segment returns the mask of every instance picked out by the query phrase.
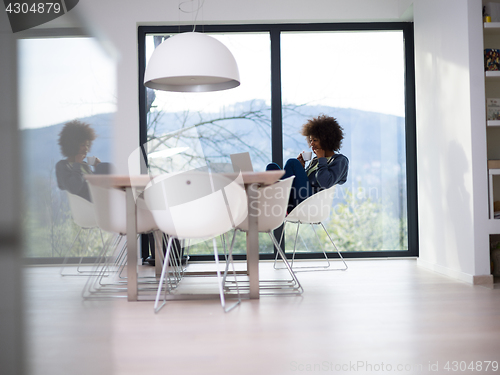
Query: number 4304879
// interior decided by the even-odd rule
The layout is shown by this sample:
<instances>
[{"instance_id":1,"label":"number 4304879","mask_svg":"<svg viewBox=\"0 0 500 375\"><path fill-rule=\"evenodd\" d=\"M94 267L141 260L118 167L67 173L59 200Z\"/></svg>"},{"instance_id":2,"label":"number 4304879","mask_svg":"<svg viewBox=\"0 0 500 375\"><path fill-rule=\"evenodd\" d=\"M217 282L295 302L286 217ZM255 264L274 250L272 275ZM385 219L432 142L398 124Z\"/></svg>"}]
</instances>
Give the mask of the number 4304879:
<instances>
[{"instance_id":1,"label":"number 4304879","mask_svg":"<svg viewBox=\"0 0 500 375\"><path fill-rule=\"evenodd\" d=\"M8 3L6 9L7 13L21 14L34 13L59 13L61 10L61 5L58 3L45 3L41 2L39 3L35 3L31 4L25 3Z\"/></svg>"},{"instance_id":2,"label":"number 4304879","mask_svg":"<svg viewBox=\"0 0 500 375\"><path fill-rule=\"evenodd\" d=\"M499 366L497 361L473 361L469 362L463 361L449 361L445 363L444 369L448 371L458 372L473 371L479 372L484 371L498 371Z\"/></svg>"}]
</instances>

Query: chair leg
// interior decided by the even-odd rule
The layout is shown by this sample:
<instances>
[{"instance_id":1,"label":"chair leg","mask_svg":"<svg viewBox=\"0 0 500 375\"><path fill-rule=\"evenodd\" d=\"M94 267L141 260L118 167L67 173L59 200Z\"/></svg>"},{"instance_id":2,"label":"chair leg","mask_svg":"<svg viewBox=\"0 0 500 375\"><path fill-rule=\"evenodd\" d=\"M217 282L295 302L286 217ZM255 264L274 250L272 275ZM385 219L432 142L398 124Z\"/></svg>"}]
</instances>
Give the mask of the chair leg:
<instances>
[{"instance_id":1,"label":"chair leg","mask_svg":"<svg viewBox=\"0 0 500 375\"><path fill-rule=\"evenodd\" d=\"M92 229L80 228L78 233L75 237L71 245L68 249L64 258L61 269L60 274L62 276L87 276L87 275L92 273L92 271L88 271L80 270L80 267L82 263L84 256L80 254L80 257L75 274L71 273L64 273L64 269L68 259L69 255L70 252L83 230L86 230L87 233L86 238L83 244L83 249L87 248L87 245L89 241L90 233Z\"/></svg>"},{"instance_id":2,"label":"chair leg","mask_svg":"<svg viewBox=\"0 0 500 375\"><path fill-rule=\"evenodd\" d=\"M223 280L221 276L220 270L218 253L216 241L215 237L211 240L213 241L214 255L216 266L217 279L218 283L220 298L222 307L224 312L228 312L241 303L241 298L237 281L236 277L236 273L234 268L234 264L232 261L232 248L230 249L229 254L229 258L226 263L230 260L233 266L233 272L235 279L238 297L238 301L231 305L230 307L226 308L225 298L223 286ZM226 267L227 269L227 264Z\"/></svg>"},{"instance_id":3,"label":"chair leg","mask_svg":"<svg viewBox=\"0 0 500 375\"><path fill-rule=\"evenodd\" d=\"M170 271L167 271L165 275L166 281L165 279L166 287L165 285L166 290L171 290L178 286L177 285L179 281L179 280L176 276L175 281L174 281L170 274L172 272L175 278L175 270L174 272ZM160 249L160 254L161 264L162 266L160 270L160 279L161 277L161 272L165 263L166 255L166 250L164 255L163 251L163 246L166 245L166 249L168 248L168 244L169 242L167 238L167 237L162 234L161 235ZM174 245L174 239L172 239L171 248L169 256L172 254L172 249ZM169 267L173 266L170 262L171 257L169 260Z\"/></svg>"},{"instance_id":4,"label":"chair leg","mask_svg":"<svg viewBox=\"0 0 500 375\"><path fill-rule=\"evenodd\" d=\"M294 289L296 289L298 294L302 294L303 290L303 289L298 279L295 274L286 257L286 255L281 248L280 244L277 241L275 237L272 233L273 232L268 232L269 235L278 253L282 259L284 263L286 268L290 274L296 286Z\"/></svg>"},{"instance_id":5,"label":"chair leg","mask_svg":"<svg viewBox=\"0 0 500 375\"><path fill-rule=\"evenodd\" d=\"M276 252L275 258L273 266L274 269L284 269L282 268L278 268L277 266L278 252ZM281 244L283 240L285 231L285 227L282 228L284 229L282 230L279 243L281 249ZM286 221L284 225L284 226L286 225Z\"/></svg>"},{"instance_id":6,"label":"chair leg","mask_svg":"<svg viewBox=\"0 0 500 375\"><path fill-rule=\"evenodd\" d=\"M329 259L323 246L321 248L327 264L326 266L306 266L300 267L294 266L294 260L296 252L298 238L299 234L300 222L297 222L297 229L295 237L294 246L292 257L290 264L292 269L296 270L296 272L301 272L317 270L334 271L340 270L344 271L348 269L346 262L327 230L323 223L319 223L327 235L330 241L333 245L344 265L344 268L337 268L329 269L331 265ZM316 237L321 245L321 241L314 226L316 224L311 224ZM274 268L277 269L285 269L276 267L277 257L278 259L278 252L275 257ZM282 234L279 244L281 244Z\"/></svg>"},{"instance_id":7,"label":"chair leg","mask_svg":"<svg viewBox=\"0 0 500 375\"><path fill-rule=\"evenodd\" d=\"M165 289L164 300L162 305L158 307L158 305L161 293L163 282L165 278L166 273L168 273L168 270L169 258L172 245L173 237L169 237L167 248L164 260L161 274L159 283L156 297L154 307L154 312L157 314L166 303L167 285L165 285Z\"/></svg>"},{"instance_id":8,"label":"chair leg","mask_svg":"<svg viewBox=\"0 0 500 375\"><path fill-rule=\"evenodd\" d=\"M168 283L171 288L171 284L177 284L181 280L182 276L182 272L181 265L179 261L180 251L177 247L177 243L174 243L174 239L172 241L170 253L170 258L168 259L169 263L169 268L171 269L166 276L168 279ZM163 258L163 263L165 262L166 254ZM172 278L170 275L171 272ZM163 245L161 248L163 249ZM170 279L173 278L173 280Z\"/></svg>"},{"instance_id":9,"label":"chair leg","mask_svg":"<svg viewBox=\"0 0 500 375\"><path fill-rule=\"evenodd\" d=\"M102 278L106 271L107 266L105 261L107 252L110 246L112 241L117 239L109 238L104 245L103 248L98 256L93 273L89 277L82 291L82 296L85 300L94 294L94 293L99 292L95 285L99 284ZM102 241L105 240L101 237Z\"/></svg>"},{"instance_id":10,"label":"chair leg","mask_svg":"<svg viewBox=\"0 0 500 375\"><path fill-rule=\"evenodd\" d=\"M336 245L328 232L323 224L324 223L320 223L327 235L334 247L338 254L344 265L344 268L336 269L333 270L340 270L344 271L348 269L348 267L342 255L338 249Z\"/></svg>"},{"instance_id":11,"label":"chair leg","mask_svg":"<svg viewBox=\"0 0 500 375\"><path fill-rule=\"evenodd\" d=\"M84 244L83 248L87 248L91 231L96 228L82 228L80 227L79 231L72 242L71 246L69 247L63 260L61 269L60 274L62 276L86 276L91 275L96 273L96 271L88 270L81 270L82 262L85 255L81 255L79 262L77 266L76 273L64 273L64 269L66 268L66 264L71 250L74 246L76 242L83 230L87 230L87 235ZM103 249L105 245L101 230L97 228L99 230L101 241ZM89 266L93 266L90 263Z\"/></svg>"},{"instance_id":12,"label":"chair leg","mask_svg":"<svg viewBox=\"0 0 500 375\"><path fill-rule=\"evenodd\" d=\"M231 259L232 262L232 252L234 248L234 246L236 235L237 229L234 229L230 247L229 252L229 256ZM224 273L222 285L225 287L227 275L229 267L229 259L230 258L226 257L226 265ZM234 268L234 262L233 265L233 270L235 273Z\"/></svg>"},{"instance_id":13,"label":"chair leg","mask_svg":"<svg viewBox=\"0 0 500 375\"><path fill-rule=\"evenodd\" d=\"M301 224L299 221L297 224L297 229L294 244L292 259L291 264L291 268L293 268L294 260L296 252L297 242L299 233L299 229Z\"/></svg>"},{"instance_id":14,"label":"chair leg","mask_svg":"<svg viewBox=\"0 0 500 375\"><path fill-rule=\"evenodd\" d=\"M177 246L180 242L176 242L174 238L171 247L171 257L169 265L172 270L169 274L167 274L169 286L169 290L175 289L182 279L184 275L184 271L180 259L180 250Z\"/></svg>"},{"instance_id":15,"label":"chair leg","mask_svg":"<svg viewBox=\"0 0 500 375\"><path fill-rule=\"evenodd\" d=\"M74 274L64 274L64 269L70 252L74 245L76 241L79 237L81 233L83 228L81 226L77 234L73 240L70 247L69 247L63 260L62 266L60 271L60 275L63 276L71 276Z\"/></svg>"},{"instance_id":16,"label":"chair leg","mask_svg":"<svg viewBox=\"0 0 500 375\"><path fill-rule=\"evenodd\" d=\"M293 252L291 262L291 267L293 268L294 259L295 257L297 240L299 235L300 222L297 222L297 228L295 237L294 244ZM278 260L278 255L279 253L277 251L274 264L274 269L285 269L282 267L280 268L276 266L277 258ZM281 250L281 245L285 230L283 230L280 240L279 244ZM285 254L286 254L286 252L282 252Z\"/></svg>"},{"instance_id":17,"label":"chair leg","mask_svg":"<svg viewBox=\"0 0 500 375\"><path fill-rule=\"evenodd\" d=\"M80 270L84 256L85 255L81 255L80 258L78 265L76 270L78 274L87 274L92 271L90 271ZM91 232L92 228L87 231L87 236L84 244L83 249L86 250L88 249L88 245Z\"/></svg>"},{"instance_id":18,"label":"chair leg","mask_svg":"<svg viewBox=\"0 0 500 375\"><path fill-rule=\"evenodd\" d=\"M117 274L118 279L126 279L126 277L122 277L121 274L127 261L125 257L127 245L127 239L113 262L108 254L109 249L111 249L111 255L115 253L121 240L124 236L120 235L113 241L110 240L110 245L107 246L106 250L101 253L102 264L99 275L94 283L95 287L95 292L105 291L110 292L118 290L126 290L126 287L117 288L122 284L123 286L125 281L120 281L120 280L107 283L103 283L103 278L109 275L113 272ZM114 262L115 270L110 269ZM100 288L108 288L106 290Z\"/></svg>"},{"instance_id":19,"label":"chair leg","mask_svg":"<svg viewBox=\"0 0 500 375\"><path fill-rule=\"evenodd\" d=\"M326 253L324 246L321 246L322 251L327 264L326 266L322 266L314 267L312 268L325 268L325 269L330 267L330 262ZM319 244L321 244L321 241L314 226L314 224L310 224L314 232Z\"/></svg>"},{"instance_id":20,"label":"chair leg","mask_svg":"<svg viewBox=\"0 0 500 375\"><path fill-rule=\"evenodd\" d=\"M335 248L340 257L344 264L345 268L335 268L329 269L331 264L324 248L324 246L321 246L321 249L326 260L327 264L326 266L311 266L293 267L293 257L292 260L292 268L297 272L303 272L320 270L323 271L334 271L343 270L341 271L347 270L347 265L343 258L322 222L319 223L322 226L328 237ZM319 244L321 244L321 241L314 226L311 222L311 226L314 232ZM294 245L294 257L295 253L296 242Z\"/></svg>"}]
</instances>

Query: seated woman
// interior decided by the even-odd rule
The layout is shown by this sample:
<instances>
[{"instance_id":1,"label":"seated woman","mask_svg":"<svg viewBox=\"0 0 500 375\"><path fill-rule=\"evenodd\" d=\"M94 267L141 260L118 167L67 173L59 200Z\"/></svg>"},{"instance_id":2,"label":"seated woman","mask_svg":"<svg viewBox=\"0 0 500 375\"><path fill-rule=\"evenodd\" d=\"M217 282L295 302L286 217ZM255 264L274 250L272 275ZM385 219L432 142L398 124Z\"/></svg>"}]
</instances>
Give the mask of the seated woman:
<instances>
[{"instance_id":1,"label":"seated woman","mask_svg":"<svg viewBox=\"0 0 500 375\"><path fill-rule=\"evenodd\" d=\"M58 186L61 190L66 190L87 200L91 201L89 189L87 182L84 177L85 174L104 174L109 173L110 167L110 163L102 163L98 158L92 159L92 168L88 161L84 160L87 156L92 144L96 137L94 130L87 124L76 120L67 123L60 132L58 144L60 145L61 153L67 158L59 161L56 165L56 175Z\"/></svg>"},{"instance_id":2,"label":"seated woman","mask_svg":"<svg viewBox=\"0 0 500 375\"><path fill-rule=\"evenodd\" d=\"M301 134L305 136L308 144L316 155L306 168L305 163L302 153L295 159L290 159L286 162L284 167L285 173L281 179L295 176L290 196L288 211L289 212L301 202L312 195L322 190L327 189L337 184L344 184L347 179L349 161L346 156L338 153L344 136L342 127L338 123L336 119L325 115L321 115L308 121L302 128ZM272 170L281 169L276 163L272 163L267 166L266 170Z\"/></svg>"}]
</instances>

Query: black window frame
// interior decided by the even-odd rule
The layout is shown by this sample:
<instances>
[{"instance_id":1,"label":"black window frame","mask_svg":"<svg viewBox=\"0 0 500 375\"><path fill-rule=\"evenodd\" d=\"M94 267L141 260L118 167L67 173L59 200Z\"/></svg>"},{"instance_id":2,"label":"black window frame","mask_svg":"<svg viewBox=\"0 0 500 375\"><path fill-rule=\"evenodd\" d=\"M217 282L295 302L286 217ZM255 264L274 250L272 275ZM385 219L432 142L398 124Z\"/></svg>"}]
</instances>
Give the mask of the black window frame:
<instances>
[{"instance_id":1,"label":"black window frame","mask_svg":"<svg viewBox=\"0 0 500 375\"><path fill-rule=\"evenodd\" d=\"M374 258L417 257L419 253L418 227L416 134L415 85L414 42L413 22L378 22L374 23L319 23L297 24L265 24L199 25L197 31L209 33L229 33L262 32L269 33L271 45L271 125L272 160L278 164L283 165L281 70L280 51L280 37L282 32L355 31L402 31L404 40L405 70L405 120L406 154L407 204L408 250L393 250L342 252L344 258ZM146 66L145 49L145 39L147 34L163 34L188 32L193 30L193 25L175 26L138 26L138 37L139 77L138 81L140 125L139 130L139 146L147 143L146 89L143 83L143 79ZM311 259L320 258L324 254L318 253L297 254L296 259ZM190 260L200 261L211 260L214 256L204 255L193 255ZM275 254L261 254L260 259L274 259ZM235 255L234 259L241 260L246 259L246 255ZM337 253L328 253L328 257L338 258ZM147 244L147 238L143 236L143 249ZM144 257L148 256L143 252Z\"/></svg>"}]
</instances>

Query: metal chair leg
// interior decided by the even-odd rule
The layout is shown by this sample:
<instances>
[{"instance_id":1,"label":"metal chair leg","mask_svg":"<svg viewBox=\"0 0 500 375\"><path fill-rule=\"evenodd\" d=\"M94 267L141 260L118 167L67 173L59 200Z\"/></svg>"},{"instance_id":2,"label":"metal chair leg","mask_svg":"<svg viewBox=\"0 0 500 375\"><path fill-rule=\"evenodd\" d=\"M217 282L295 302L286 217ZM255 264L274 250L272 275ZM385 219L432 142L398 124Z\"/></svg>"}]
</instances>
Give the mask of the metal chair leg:
<instances>
[{"instance_id":1,"label":"metal chair leg","mask_svg":"<svg viewBox=\"0 0 500 375\"><path fill-rule=\"evenodd\" d=\"M293 264L295 256L297 239L298 239L300 224L300 222L297 222L297 228L294 243L294 248L292 256L291 266L293 269ZM278 255L278 251L276 254L274 265L274 269L284 269L284 267L278 267L276 266ZM281 235L279 244L281 249L281 245L283 238L285 230L283 230ZM286 254L286 252L283 253Z\"/></svg>"},{"instance_id":2,"label":"metal chair leg","mask_svg":"<svg viewBox=\"0 0 500 375\"><path fill-rule=\"evenodd\" d=\"M323 246L321 248L327 264L326 266L304 266L300 267L294 266L294 260L296 252L297 242L299 234L299 229L301 224L299 221L297 224L297 229L295 237L294 246L291 263L291 268L298 272L302 272L318 270L325 271L337 271L339 270L344 271L348 269L347 263L346 262L330 235L326 228L322 222L315 224L311 223L312 228L319 243L321 244L321 241L315 228L314 225L321 225L344 265L344 268L330 268L331 264L329 259ZM278 254L277 252L275 259L274 266L275 269L285 269L276 266ZM282 235L279 244L281 245L283 234Z\"/></svg>"},{"instance_id":3,"label":"metal chair leg","mask_svg":"<svg viewBox=\"0 0 500 375\"><path fill-rule=\"evenodd\" d=\"M69 253L82 233L84 229L87 233L83 248L86 248L89 241L90 233L94 228L89 229L80 227L77 235L76 235L67 251L62 263L60 274L62 276L86 276L90 275L95 272L91 270L80 270L84 256L82 254L80 257L79 262L77 266L76 273L64 273L64 269L66 268L67 261L69 257ZM104 241L102 237L102 232L101 235L101 241L104 248Z\"/></svg>"},{"instance_id":4,"label":"metal chair leg","mask_svg":"<svg viewBox=\"0 0 500 375\"><path fill-rule=\"evenodd\" d=\"M234 248L234 246L236 235L237 230L235 229L233 232L233 236L231 242L230 248L229 250L229 254L232 261L232 252ZM225 286L227 275L229 267L229 262L227 257L226 260L226 265L223 278L223 287ZM233 264L233 271L234 269L234 262Z\"/></svg>"},{"instance_id":5,"label":"metal chair leg","mask_svg":"<svg viewBox=\"0 0 500 375\"><path fill-rule=\"evenodd\" d=\"M294 245L294 251L292 261L292 268L296 269L307 270L328 269L331 265L328 257L323 246L321 246L321 241L314 226L314 224L310 224L320 245L325 259L328 265L324 266L309 266L293 267L293 260L295 256L295 252L296 242Z\"/></svg>"},{"instance_id":6,"label":"metal chair leg","mask_svg":"<svg viewBox=\"0 0 500 375\"><path fill-rule=\"evenodd\" d=\"M111 242L116 241L116 238L109 238L106 242L97 259L95 266L94 273L89 276L84 287L82 291L82 297L85 299L89 299L91 296L99 291L96 285L99 284L106 273L107 266L106 261L106 254L109 248L110 248Z\"/></svg>"},{"instance_id":7,"label":"metal chair leg","mask_svg":"<svg viewBox=\"0 0 500 375\"><path fill-rule=\"evenodd\" d=\"M271 232L267 233L269 234L278 253L282 259L294 282L296 286L294 289L296 289L298 294L302 294L303 293L303 289L298 279L295 274L286 257L285 253L281 248L280 244L279 244L274 236Z\"/></svg>"},{"instance_id":8,"label":"metal chair leg","mask_svg":"<svg viewBox=\"0 0 500 375\"><path fill-rule=\"evenodd\" d=\"M77 234L73 240L70 246L66 252L66 254L63 260L62 266L60 271L60 275L63 276L72 276L72 274L63 274L63 273L65 266L66 263L69 256L69 253L73 247L76 241L79 237L83 229L81 226Z\"/></svg>"},{"instance_id":9,"label":"metal chair leg","mask_svg":"<svg viewBox=\"0 0 500 375\"><path fill-rule=\"evenodd\" d=\"M79 272L81 274L87 274L92 273L92 271L84 270L80 270L80 267L82 263L83 257L81 255L79 263L77 267L77 272ZM105 246L104 241L102 234L102 232L100 228L96 228L99 230L101 240L102 248ZM88 234L87 239L85 245L85 249L88 245L90 234L92 229L90 229L89 231L88 229Z\"/></svg>"},{"instance_id":10,"label":"metal chair leg","mask_svg":"<svg viewBox=\"0 0 500 375\"><path fill-rule=\"evenodd\" d=\"M343 263L345 267L340 269L332 269L335 270L340 270L344 271L348 269L347 262L346 264L345 260L340 252L337 247L330 235L323 224L324 223L320 223L327 235L334 247Z\"/></svg>"},{"instance_id":11,"label":"metal chair leg","mask_svg":"<svg viewBox=\"0 0 500 375\"><path fill-rule=\"evenodd\" d=\"M165 255L161 274L154 306L154 313L158 313L166 303L167 287L167 285L165 285L165 289L164 300L161 306L158 307L158 305L162 289L164 278L166 282L165 276L168 271L168 267L169 263L171 246L172 246L173 237L169 237L167 247L166 253Z\"/></svg>"},{"instance_id":12,"label":"metal chair leg","mask_svg":"<svg viewBox=\"0 0 500 375\"><path fill-rule=\"evenodd\" d=\"M238 301L231 305L230 307L226 308L226 304L224 291L223 284L223 280L221 276L219 260L217 247L215 238L213 238L214 258L215 257L217 278L221 303L224 312L229 312L234 308L241 303L241 298L239 290L238 283L236 277L236 273L234 268L234 264L232 261L232 247L229 251L229 257L233 266L233 272L235 279L236 286L238 298Z\"/></svg>"}]
</instances>

